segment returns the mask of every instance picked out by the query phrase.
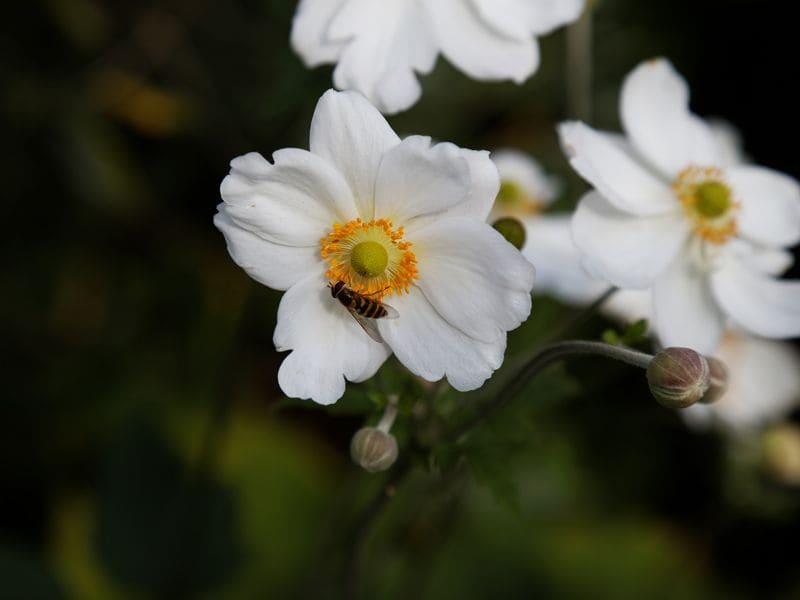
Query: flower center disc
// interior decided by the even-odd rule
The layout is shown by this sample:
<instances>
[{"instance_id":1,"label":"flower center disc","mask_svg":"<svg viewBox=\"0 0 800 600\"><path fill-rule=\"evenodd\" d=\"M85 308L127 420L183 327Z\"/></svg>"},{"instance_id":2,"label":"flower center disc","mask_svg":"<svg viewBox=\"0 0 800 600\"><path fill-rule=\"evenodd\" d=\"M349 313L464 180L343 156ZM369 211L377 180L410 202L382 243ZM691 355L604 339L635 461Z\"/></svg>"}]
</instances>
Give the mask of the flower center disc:
<instances>
[{"instance_id":1,"label":"flower center disc","mask_svg":"<svg viewBox=\"0 0 800 600\"><path fill-rule=\"evenodd\" d=\"M502 179L496 198L496 210L498 214L503 216L511 214L526 215L540 213L543 209L543 203L537 198L529 194L525 190L520 184L513 180L507 179Z\"/></svg>"},{"instance_id":2,"label":"flower center disc","mask_svg":"<svg viewBox=\"0 0 800 600\"><path fill-rule=\"evenodd\" d=\"M342 281L352 290L379 300L384 296L393 293L399 294L406 292L417 276L416 257L410 249L411 242L403 240L403 227L394 229L391 222L385 219L381 219L365 222L360 219L354 219L343 225L335 223L328 235L320 240L320 255L330 264L325 276L333 282Z\"/></svg>"},{"instance_id":3,"label":"flower center disc","mask_svg":"<svg viewBox=\"0 0 800 600\"><path fill-rule=\"evenodd\" d=\"M704 167L690 166L679 173L672 187L681 202L688 217L694 224L695 233L701 238L715 244L721 244L737 233L736 213L739 207L738 203L732 198L731 189L724 181L722 171L715 167Z\"/></svg>"}]
</instances>

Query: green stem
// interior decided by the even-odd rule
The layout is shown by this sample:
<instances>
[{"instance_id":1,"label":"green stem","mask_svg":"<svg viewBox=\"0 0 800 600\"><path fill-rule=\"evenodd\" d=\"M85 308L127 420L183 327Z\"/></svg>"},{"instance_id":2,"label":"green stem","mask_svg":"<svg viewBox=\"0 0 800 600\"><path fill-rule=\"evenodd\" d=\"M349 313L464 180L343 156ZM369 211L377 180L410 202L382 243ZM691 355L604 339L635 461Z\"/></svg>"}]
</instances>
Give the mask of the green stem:
<instances>
[{"instance_id":1,"label":"green stem","mask_svg":"<svg viewBox=\"0 0 800 600\"><path fill-rule=\"evenodd\" d=\"M484 407L475 417L453 431L450 438L456 440L486 420L513 399L539 373L551 363L571 355L596 355L621 361L634 366L646 369L653 357L652 355L627 348L595 341L575 340L570 340L548 344L539 349L520 370L517 376L512 379L504 386L493 400Z\"/></svg>"},{"instance_id":2,"label":"green stem","mask_svg":"<svg viewBox=\"0 0 800 600\"><path fill-rule=\"evenodd\" d=\"M567 84L567 104L570 117L590 122L592 115L592 24L593 2L589 2L580 18L567 28L566 34L567 40L566 80Z\"/></svg>"}]
</instances>

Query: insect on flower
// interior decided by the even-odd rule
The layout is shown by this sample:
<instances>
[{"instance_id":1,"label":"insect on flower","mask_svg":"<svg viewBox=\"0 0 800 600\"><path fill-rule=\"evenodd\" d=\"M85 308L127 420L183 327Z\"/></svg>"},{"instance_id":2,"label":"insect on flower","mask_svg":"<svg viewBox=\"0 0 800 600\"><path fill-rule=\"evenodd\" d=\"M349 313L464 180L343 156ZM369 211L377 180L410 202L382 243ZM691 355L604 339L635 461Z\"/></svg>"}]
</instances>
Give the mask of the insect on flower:
<instances>
[{"instance_id":1,"label":"insect on flower","mask_svg":"<svg viewBox=\"0 0 800 600\"><path fill-rule=\"evenodd\" d=\"M375 320L381 318L396 318L400 315L394 308L370 297L376 294L380 294L382 290L371 294L362 294L350 288L341 280L334 283L329 283L332 297L337 299L348 311L367 334L375 341L383 344L383 339L378 330Z\"/></svg>"}]
</instances>

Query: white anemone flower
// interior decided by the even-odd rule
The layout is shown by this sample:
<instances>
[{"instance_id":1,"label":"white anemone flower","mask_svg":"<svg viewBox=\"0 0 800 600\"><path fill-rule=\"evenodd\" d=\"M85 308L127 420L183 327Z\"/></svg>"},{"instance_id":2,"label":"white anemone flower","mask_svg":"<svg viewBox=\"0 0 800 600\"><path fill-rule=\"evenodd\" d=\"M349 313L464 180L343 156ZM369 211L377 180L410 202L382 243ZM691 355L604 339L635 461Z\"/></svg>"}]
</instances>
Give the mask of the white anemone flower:
<instances>
[{"instance_id":1,"label":"white anemone flower","mask_svg":"<svg viewBox=\"0 0 800 600\"><path fill-rule=\"evenodd\" d=\"M800 185L791 177L763 167L729 163L730 157L709 125L688 110L688 86L667 60L660 59L641 64L626 78L621 95L621 118L627 137L597 131L578 121L560 125L560 138L574 168L596 188L582 199L573 218L573 237L593 273L622 288L652 288L656 329L665 345L686 345L705 353L714 353L728 318L752 334L775 338L800 336L800 282L775 279L791 264L792 255L784 249L800 241Z\"/></svg>"},{"instance_id":2,"label":"white anemone flower","mask_svg":"<svg viewBox=\"0 0 800 600\"><path fill-rule=\"evenodd\" d=\"M328 63L336 63L333 77L336 88L358 90L383 112L390 114L409 108L420 98L421 90L417 75L431 72L440 51L452 64L473 78L480 80L511 80L521 84L539 68L539 53L536 38L578 18L586 0L380 0L300 0L294 19L291 35L292 46L309 68Z\"/></svg>"},{"instance_id":3,"label":"white anemone flower","mask_svg":"<svg viewBox=\"0 0 800 600\"><path fill-rule=\"evenodd\" d=\"M582 267L580 253L572 240L570 223L571 213L549 214L544 212L558 195L561 183L553 176L548 174L538 162L526 154L515 149L501 149L492 152L492 158L500 174L500 189L489 219L489 223L504 217L514 217L524 225L526 236L521 252L536 268L536 279L533 292L549 294L569 304L583 304L593 301L610 286L592 276Z\"/></svg>"},{"instance_id":4,"label":"white anemone flower","mask_svg":"<svg viewBox=\"0 0 800 600\"><path fill-rule=\"evenodd\" d=\"M727 389L718 400L710 404L699 403L682 410L681 414L690 425L701 427L719 425L731 431L742 433L754 430L775 422L779 422L800 405L800 354L791 343L754 337L736 329L730 328L725 331L720 344L712 355L725 363L729 375ZM602 311L614 318L629 322L641 319L650 319L652 315L652 305L651 292L646 290L621 290L614 294L603 306ZM651 333L657 338L661 337L657 329L651 329Z\"/></svg>"},{"instance_id":5,"label":"white anemone flower","mask_svg":"<svg viewBox=\"0 0 800 600\"><path fill-rule=\"evenodd\" d=\"M445 377L457 391L476 389L502 364L508 330L516 328L530 313L533 269L515 248L485 222L499 186L497 171L486 152L466 150L449 143L432 144L429 137L411 136L401 141L378 111L359 93L327 91L317 104L310 128L310 150L284 149L273 153L273 164L256 152L235 158L220 188L223 201L213 222L224 233L232 259L258 282L285 292L280 303L274 342L279 351L292 350L278 369L279 386L289 397L308 398L322 404L334 403L345 391L345 379L356 382L369 379L392 352L410 371L431 382ZM330 287L340 282L363 298L390 306L396 318L363 319L376 326L378 342L363 329Z\"/></svg>"}]
</instances>

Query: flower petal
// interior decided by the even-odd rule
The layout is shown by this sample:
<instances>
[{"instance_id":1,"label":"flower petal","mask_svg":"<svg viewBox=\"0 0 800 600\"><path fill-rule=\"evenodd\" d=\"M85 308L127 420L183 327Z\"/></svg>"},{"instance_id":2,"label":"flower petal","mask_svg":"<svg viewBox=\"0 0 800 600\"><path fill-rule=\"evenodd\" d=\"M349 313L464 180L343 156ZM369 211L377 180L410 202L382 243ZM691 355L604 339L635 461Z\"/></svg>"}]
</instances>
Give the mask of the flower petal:
<instances>
[{"instance_id":1,"label":"flower petal","mask_svg":"<svg viewBox=\"0 0 800 600\"><path fill-rule=\"evenodd\" d=\"M391 304L399 313L398 319L385 319L378 321L381 334L404 366L417 375L429 381L436 381L446 376L449 383L460 392L479 388L502 363L506 342L505 336L491 343L477 341L448 323L425 298L420 288L412 287L409 294L393 298Z\"/></svg>"},{"instance_id":2,"label":"flower petal","mask_svg":"<svg viewBox=\"0 0 800 600\"><path fill-rule=\"evenodd\" d=\"M233 260L255 280L273 289L286 290L309 273L321 270L319 250L316 246L296 247L273 243L248 230L242 228L227 215L227 207L221 203L214 218L214 225L222 232L226 239L228 251Z\"/></svg>"},{"instance_id":3,"label":"flower petal","mask_svg":"<svg viewBox=\"0 0 800 600\"><path fill-rule=\"evenodd\" d=\"M548 0L471 0L482 18L499 32L514 38L520 39L534 35L546 34L554 29L577 19L584 8L584 0L560 0L556 1Z\"/></svg>"},{"instance_id":4,"label":"flower petal","mask_svg":"<svg viewBox=\"0 0 800 600\"><path fill-rule=\"evenodd\" d=\"M711 281L713 291L717 301L726 313L740 325L754 334L774 338L788 338L800 336L800 281L777 280L753 271L736 261L728 261L724 266L712 274Z\"/></svg>"},{"instance_id":5,"label":"flower petal","mask_svg":"<svg viewBox=\"0 0 800 600\"><path fill-rule=\"evenodd\" d=\"M331 40L328 35L328 30L335 15L340 11L346 0L301 0L294 15L291 33L291 44L296 53L300 56L307 67L314 67L322 64L336 62L345 46L344 42Z\"/></svg>"},{"instance_id":6,"label":"flower petal","mask_svg":"<svg viewBox=\"0 0 800 600\"><path fill-rule=\"evenodd\" d=\"M581 122L573 121L560 124L559 131L561 143L570 159L570 163L577 172L589 182L618 209L636 215L655 215L677 210L679 206L677 200L668 185L649 172L646 167L635 159L617 136L592 129Z\"/></svg>"},{"instance_id":7,"label":"flower petal","mask_svg":"<svg viewBox=\"0 0 800 600\"><path fill-rule=\"evenodd\" d=\"M323 158L337 169L349 184L359 215L366 220L373 219L375 183L379 166L385 152L401 141L380 113L360 94L353 92L337 92L329 89L320 99L313 115L310 132L310 151Z\"/></svg>"},{"instance_id":8,"label":"flower petal","mask_svg":"<svg viewBox=\"0 0 800 600\"><path fill-rule=\"evenodd\" d=\"M448 60L471 77L480 80L501 80L510 79L521 84L538 68L539 60L538 46L534 37L530 36L522 39L513 39L499 32L489 25L478 15L473 6L463 0L438 0L426 4L433 20L435 30L443 53Z\"/></svg>"},{"instance_id":9,"label":"flower petal","mask_svg":"<svg viewBox=\"0 0 800 600\"><path fill-rule=\"evenodd\" d=\"M688 225L681 214L673 214L650 217L636 217L617 210L597 192L590 192L582 198L573 217L572 227L573 239L583 255L592 273L621 288L645 288L650 286L659 275L675 258L688 235Z\"/></svg>"},{"instance_id":10,"label":"flower petal","mask_svg":"<svg viewBox=\"0 0 800 600\"><path fill-rule=\"evenodd\" d=\"M681 170L691 165L709 166L720 165L723 157L714 134L707 124L688 110L689 90L685 81L666 59L654 59L641 64L628 75L622 87L620 112L624 128L634 147L669 179L674 179Z\"/></svg>"},{"instance_id":11,"label":"flower petal","mask_svg":"<svg viewBox=\"0 0 800 600\"><path fill-rule=\"evenodd\" d=\"M719 344L724 327L724 316L715 301L710 289L707 273L696 268L685 251L675 259L666 271L657 279L653 287L653 303L655 328L662 343L666 346L679 346L688 347L704 354L713 354Z\"/></svg>"},{"instance_id":12,"label":"flower petal","mask_svg":"<svg viewBox=\"0 0 800 600\"><path fill-rule=\"evenodd\" d=\"M459 148L451 143L441 143L431 146L430 137L410 136L387 152L380 166L375 190L375 217L388 219L397 223L405 223L414 217L443 211L455 205L466 201L470 192L470 169Z\"/></svg>"},{"instance_id":13,"label":"flower petal","mask_svg":"<svg viewBox=\"0 0 800 600\"><path fill-rule=\"evenodd\" d=\"M741 205L737 220L741 234L754 241L773 247L791 246L800 241L800 186L795 179L785 174L762 167L747 165L737 165L729 168L726 173L727 179L732 189L734 197Z\"/></svg>"},{"instance_id":14,"label":"flower petal","mask_svg":"<svg viewBox=\"0 0 800 600\"><path fill-rule=\"evenodd\" d=\"M306 277L288 290L281 299L273 340L277 351L293 350L282 362L278 374L279 385L287 396L312 400L321 404L332 404L341 397L345 388L345 379L356 382L365 380L373 375L390 354L388 347L371 339L337 300L332 298L324 279L318 273Z\"/></svg>"},{"instance_id":15,"label":"flower petal","mask_svg":"<svg viewBox=\"0 0 800 600\"><path fill-rule=\"evenodd\" d=\"M530 291L534 281L534 269L524 257L496 231L484 222L466 218L448 218L433 223L414 232L414 248L418 260L419 277L417 284L434 308L449 324L476 339L489 342L504 338L506 331L516 328L528 317L531 309Z\"/></svg>"},{"instance_id":16,"label":"flower petal","mask_svg":"<svg viewBox=\"0 0 800 600\"><path fill-rule=\"evenodd\" d=\"M404 0L384 0L377 2L370 0L350 0L333 20L330 29L331 38L338 40L348 40L347 46L342 53L334 73L334 84L341 89L354 89L360 91L382 112L393 113L406 109L415 103L420 95L420 87L415 72L426 73L431 71L438 53L438 49L427 12L415 3Z\"/></svg>"},{"instance_id":17,"label":"flower petal","mask_svg":"<svg viewBox=\"0 0 800 600\"><path fill-rule=\"evenodd\" d=\"M304 150L284 149L273 153L274 166L256 152L237 157L231 163L231 172L222 182L220 192L226 206L226 214L240 226L276 243L294 246L315 246L330 228L333 222L347 220L355 215L355 208L347 184L335 170L322 159Z\"/></svg>"},{"instance_id":18,"label":"flower petal","mask_svg":"<svg viewBox=\"0 0 800 600\"><path fill-rule=\"evenodd\" d=\"M538 293L546 293L568 303L579 304L589 303L609 288L609 284L594 278L582 268L580 252L573 242L571 234L571 215L544 215L523 220L526 228L526 242L522 250L523 256L533 264L536 270L536 277L533 290Z\"/></svg>"},{"instance_id":19,"label":"flower petal","mask_svg":"<svg viewBox=\"0 0 800 600\"><path fill-rule=\"evenodd\" d=\"M764 246L740 239L734 238L728 244L733 260L737 260L752 270L768 275L779 276L792 266L794 259L793 255L790 251Z\"/></svg>"}]
</instances>

